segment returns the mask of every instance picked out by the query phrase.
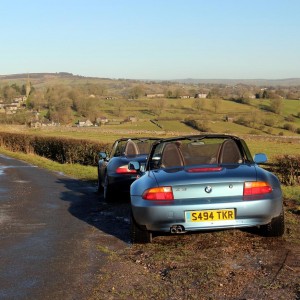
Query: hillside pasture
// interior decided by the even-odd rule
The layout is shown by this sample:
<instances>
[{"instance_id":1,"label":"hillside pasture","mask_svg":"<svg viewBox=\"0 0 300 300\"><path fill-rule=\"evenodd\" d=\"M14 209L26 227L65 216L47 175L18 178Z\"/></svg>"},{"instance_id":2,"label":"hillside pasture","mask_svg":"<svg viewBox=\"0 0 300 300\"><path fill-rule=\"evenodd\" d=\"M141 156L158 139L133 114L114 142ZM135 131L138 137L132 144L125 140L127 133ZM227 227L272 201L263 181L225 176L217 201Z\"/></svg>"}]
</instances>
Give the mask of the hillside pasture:
<instances>
[{"instance_id":1,"label":"hillside pasture","mask_svg":"<svg viewBox=\"0 0 300 300\"><path fill-rule=\"evenodd\" d=\"M276 114L270 111L270 100L263 100L251 99L249 104L243 104L235 101L227 100L219 100L217 109L213 108L213 99L204 99L204 106L200 109L196 109L193 103L200 99L169 99L165 98L157 99L150 99L143 98L136 100L106 100L102 102L101 114L105 115L108 118L121 122L132 116L136 117L140 122L154 120L158 120L159 124L164 124L165 130L173 131L180 127L179 131L191 131L185 129L180 123L187 119L193 119L202 122L207 122L207 126L214 132L220 132L250 134L285 135L283 136L297 135L297 129L300 128L300 119L298 115L300 101L296 100L285 100L283 110L281 114ZM153 130L147 122L142 125L136 123L131 126L141 128L147 130ZM223 121L227 118L236 124L224 124ZM124 126L128 129L131 125L124 123ZM241 122L245 124L240 126ZM291 116L294 116L291 121Z\"/></svg>"}]
</instances>

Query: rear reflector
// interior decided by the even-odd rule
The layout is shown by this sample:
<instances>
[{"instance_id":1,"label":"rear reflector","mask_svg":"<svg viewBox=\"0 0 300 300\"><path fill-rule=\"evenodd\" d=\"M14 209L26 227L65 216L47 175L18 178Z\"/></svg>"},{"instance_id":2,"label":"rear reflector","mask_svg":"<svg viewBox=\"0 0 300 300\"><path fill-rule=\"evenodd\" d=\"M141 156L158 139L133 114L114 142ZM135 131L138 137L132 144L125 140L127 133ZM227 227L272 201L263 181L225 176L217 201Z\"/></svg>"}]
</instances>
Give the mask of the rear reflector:
<instances>
[{"instance_id":1,"label":"rear reflector","mask_svg":"<svg viewBox=\"0 0 300 300\"><path fill-rule=\"evenodd\" d=\"M187 169L187 172L191 173L206 172L217 172L222 170L222 167L205 167L203 168L193 168Z\"/></svg>"},{"instance_id":2,"label":"rear reflector","mask_svg":"<svg viewBox=\"0 0 300 300\"><path fill-rule=\"evenodd\" d=\"M148 200L174 200L173 192L172 191L172 187L158 187L156 188L152 188L145 191L144 192L142 196L143 199Z\"/></svg>"},{"instance_id":3,"label":"rear reflector","mask_svg":"<svg viewBox=\"0 0 300 300\"><path fill-rule=\"evenodd\" d=\"M244 191L243 195L246 196L254 195L258 195L270 193L272 192L272 188L267 182L263 182L257 181L259 182L245 182L244 185Z\"/></svg>"},{"instance_id":4,"label":"rear reflector","mask_svg":"<svg viewBox=\"0 0 300 300\"><path fill-rule=\"evenodd\" d=\"M123 165L125 166L121 166L116 169L116 173L119 174L136 174L137 172L136 170L132 170L128 169L128 165Z\"/></svg>"}]
</instances>

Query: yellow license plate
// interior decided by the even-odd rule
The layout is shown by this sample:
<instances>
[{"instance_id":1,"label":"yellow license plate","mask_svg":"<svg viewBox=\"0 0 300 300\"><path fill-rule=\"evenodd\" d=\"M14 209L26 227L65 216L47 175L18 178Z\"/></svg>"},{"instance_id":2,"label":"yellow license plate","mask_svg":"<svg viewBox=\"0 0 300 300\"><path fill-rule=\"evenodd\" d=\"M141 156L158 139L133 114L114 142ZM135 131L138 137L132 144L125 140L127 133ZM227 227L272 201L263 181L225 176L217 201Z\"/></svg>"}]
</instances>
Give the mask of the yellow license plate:
<instances>
[{"instance_id":1,"label":"yellow license plate","mask_svg":"<svg viewBox=\"0 0 300 300\"><path fill-rule=\"evenodd\" d=\"M235 218L235 210L233 209L225 209L221 210L213 210L193 211L189 211L185 212L186 221L189 222L202 222L215 221L219 221L234 220Z\"/></svg>"}]
</instances>

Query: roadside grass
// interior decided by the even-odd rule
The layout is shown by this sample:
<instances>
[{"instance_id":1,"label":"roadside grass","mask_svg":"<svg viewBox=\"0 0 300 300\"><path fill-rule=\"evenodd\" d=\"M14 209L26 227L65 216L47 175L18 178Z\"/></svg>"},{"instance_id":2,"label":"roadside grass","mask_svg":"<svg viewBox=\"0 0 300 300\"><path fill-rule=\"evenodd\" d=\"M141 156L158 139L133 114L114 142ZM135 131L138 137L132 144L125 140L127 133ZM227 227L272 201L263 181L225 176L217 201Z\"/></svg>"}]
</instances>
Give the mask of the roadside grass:
<instances>
[{"instance_id":1,"label":"roadside grass","mask_svg":"<svg viewBox=\"0 0 300 300\"><path fill-rule=\"evenodd\" d=\"M7 156L21 160L33 165L50 170L50 171L59 172L70 177L84 181L88 181L92 183L96 183L97 179L97 168L90 166L84 166L77 164L61 164L42 157L34 154L27 154L19 152L12 152L0 147L0 153Z\"/></svg>"},{"instance_id":2,"label":"roadside grass","mask_svg":"<svg viewBox=\"0 0 300 300\"><path fill-rule=\"evenodd\" d=\"M284 197L286 200L287 201L293 201L297 203L298 207L299 214L300 212L300 187L299 185L297 186L282 186L282 189Z\"/></svg>"}]
</instances>

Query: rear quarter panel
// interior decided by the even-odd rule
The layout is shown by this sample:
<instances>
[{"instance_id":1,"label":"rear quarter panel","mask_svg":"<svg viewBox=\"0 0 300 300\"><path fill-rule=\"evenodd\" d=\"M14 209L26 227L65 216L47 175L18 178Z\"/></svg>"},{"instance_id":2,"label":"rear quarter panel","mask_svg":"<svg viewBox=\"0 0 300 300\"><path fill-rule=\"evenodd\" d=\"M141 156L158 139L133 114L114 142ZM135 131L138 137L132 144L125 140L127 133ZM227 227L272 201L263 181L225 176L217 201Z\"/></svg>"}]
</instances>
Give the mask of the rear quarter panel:
<instances>
[{"instance_id":1,"label":"rear quarter panel","mask_svg":"<svg viewBox=\"0 0 300 300\"><path fill-rule=\"evenodd\" d=\"M136 196L141 197L141 196L145 190L149 188L155 187L157 186L157 182L151 171L147 171L145 174L131 184L130 191L131 196Z\"/></svg>"}]
</instances>

